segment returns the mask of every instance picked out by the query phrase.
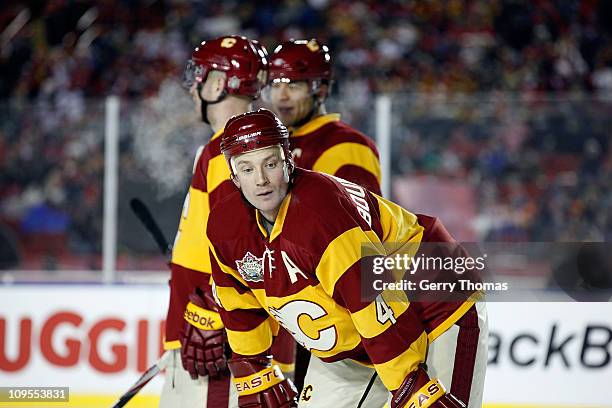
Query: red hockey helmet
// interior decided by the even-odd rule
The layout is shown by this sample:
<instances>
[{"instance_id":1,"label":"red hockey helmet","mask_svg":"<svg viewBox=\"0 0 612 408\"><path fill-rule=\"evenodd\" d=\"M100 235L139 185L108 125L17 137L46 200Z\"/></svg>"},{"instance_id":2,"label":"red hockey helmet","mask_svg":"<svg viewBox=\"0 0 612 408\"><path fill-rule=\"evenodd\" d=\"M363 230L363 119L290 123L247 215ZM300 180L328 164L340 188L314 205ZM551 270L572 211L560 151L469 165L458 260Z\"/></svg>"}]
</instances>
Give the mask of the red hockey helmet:
<instances>
[{"instance_id":1,"label":"red hockey helmet","mask_svg":"<svg viewBox=\"0 0 612 408\"><path fill-rule=\"evenodd\" d=\"M330 82L332 78L332 73L331 58L328 47L322 44L316 39L308 40L292 40L284 42L278 45L271 57L270 70L270 81L278 81L284 79L291 81L310 80L318 80Z\"/></svg>"},{"instance_id":2,"label":"red hockey helmet","mask_svg":"<svg viewBox=\"0 0 612 408\"><path fill-rule=\"evenodd\" d=\"M259 110L237 115L230 118L225 127L220 146L221 151L224 155L233 177L234 171L231 160L235 156L271 146L280 146L283 152L285 162L290 170L293 168L293 164L291 152L289 146L289 134L287 129L271 111L260 107Z\"/></svg>"},{"instance_id":3,"label":"red hockey helmet","mask_svg":"<svg viewBox=\"0 0 612 408\"><path fill-rule=\"evenodd\" d=\"M240 36L227 36L203 42L194 50L185 70L184 85L189 88L194 82L204 82L209 72L213 70L225 72L227 76L225 87L227 93L232 94L250 96L257 99L261 90L267 83L268 69L268 55L266 49L256 41Z\"/></svg>"}]
</instances>

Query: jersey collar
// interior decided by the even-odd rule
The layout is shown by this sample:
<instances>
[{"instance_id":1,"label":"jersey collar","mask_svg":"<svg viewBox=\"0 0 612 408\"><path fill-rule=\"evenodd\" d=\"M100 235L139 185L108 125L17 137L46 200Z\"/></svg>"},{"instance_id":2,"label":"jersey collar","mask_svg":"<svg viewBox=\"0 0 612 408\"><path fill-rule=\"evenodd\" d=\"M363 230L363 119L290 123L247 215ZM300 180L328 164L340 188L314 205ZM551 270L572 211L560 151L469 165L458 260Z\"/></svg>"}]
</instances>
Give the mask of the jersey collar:
<instances>
[{"instance_id":1,"label":"jersey collar","mask_svg":"<svg viewBox=\"0 0 612 408\"><path fill-rule=\"evenodd\" d=\"M214 140L219 137L223 134L224 129L221 129L219 130L213 134L210 140Z\"/></svg>"},{"instance_id":2,"label":"jersey collar","mask_svg":"<svg viewBox=\"0 0 612 408\"><path fill-rule=\"evenodd\" d=\"M272 242L275 238L281 234L288 209L291 199L291 193L289 192L282 202L280 208L269 237L269 242ZM267 232L263 224L263 221L260 214L258 210L254 210L256 211L256 218L259 230L264 236L264 237L268 238Z\"/></svg>"},{"instance_id":3,"label":"jersey collar","mask_svg":"<svg viewBox=\"0 0 612 408\"><path fill-rule=\"evenodd\" d=\"M317 117L298 128L293 130L290 137L298 137L306 135L311 133L315 131L325 125L331 122L340 121L340 114L335 113L331 113Z\"/></svg>"}]
</instances>

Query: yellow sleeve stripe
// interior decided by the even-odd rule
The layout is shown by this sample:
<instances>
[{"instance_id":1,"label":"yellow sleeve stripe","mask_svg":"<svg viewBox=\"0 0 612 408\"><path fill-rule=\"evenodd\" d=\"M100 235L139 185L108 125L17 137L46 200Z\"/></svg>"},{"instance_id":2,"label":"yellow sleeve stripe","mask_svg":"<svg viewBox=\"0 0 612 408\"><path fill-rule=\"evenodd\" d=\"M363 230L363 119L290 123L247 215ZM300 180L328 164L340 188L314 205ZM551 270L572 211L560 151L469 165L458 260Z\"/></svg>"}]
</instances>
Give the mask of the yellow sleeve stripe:
<instances>
[{"instance_id":1,"label":"yellow sleeve stripe","mask_svg":"<svg viewBox=\"0 0 612 408\"><path fill-rule=\"evenodd\" d=\"M179 340L175 340L173 341L165 341L163 346L164 348L164 350L170 350L182 348Z\"/></svg>"},{"instance_id":2,"label":"yellow sleeve stripe","mask_svg":"<svg viewBox=\"0 0 612 408\"><path fill-rule=\"evenodd\" d=\"M208 248L209 244L206 234L206 228L209 212L209 207L208 194L200 190L190 187L187 200L184 205L179 226L172 253L172 262L186 268L204 272L211 273L209 254Z\"/></svg>"},{"instance_id":3,"label":"yellow sleeve stripe","mask_svg":"<svg viewBox=\"0 0 612 408\"><path fill-rule=\"evenodd\" d=\"M207 190L209 194L213 191L222 183L230 179L230 171L224 156L221 154L209 160L207 175L206 176Z\"/></svg>"},{"instance_id":4,"label":"yellow sleeve stripe","mask_svg":"<svg viewBox=\"0 0 612 408\"><path fill-rule=\"evenodd\" d=\"M249 291L242 293L238 292L235 288L216 285L216 292L224 310L230 311L240 309L261 309L262 305L258 301L254 295Z\"/></svg>"},{"instance_id":5,"label":"yellow sleeve stripe","mask_svg":"<svg viewBox=\"0 0 612 408\"><path fill-rule=\"evenodd\" d=\"M271 347L273 337L269 322L270 318L268 318L255 328L249 331L235 331L225 328L231 348L236 353L247 356L257 355L266 352Z\"/></svg>"},{"instance_id":6,"label":"yellow sleeve stripe","mask_svg":"<svg viewBox=\"0 0 612 408\"><path fill-rule=\"evenodd\" d=\"M428 343L427 339L427 335L424 331L419 338L413 342L409 348L401 354L393 359L381 364L375 364L375 367L385 387L390 390L394 390L400 387L408 373L417 369L419 363L425 360Z\"/></svg>"},{"instance_id":7,"label":"yellow sleeve stripe","mask_svg":"<svg viewBox=\"0 0 612 408\"><path fill-rule=\"evenodd\" d=\"M325 250L315 270L316 275L326 293L332 297L334 289L336 283L347 270L362 257L361 250L361 245L375 243L378 239L373 231L363 231L359 226L346 231L332 241Z\"/></svg>"},{"instance_id":8,"label":"yellow sleeve stripe","mask_svg":"<svg viewBox=\"0 0 612 408\"><path fill-rule=\"evenodd\" d=\"M372 338L378 336L390 327L393 323L391 319L387 320L384 324L379 323L377 319L377 307L375 300L366 307L350 315L356 328L362 337L367 338ZM405 293L401 291L386 291L382 293L385 303L392 309L395 320L408 309L409 303Z\"/></svg>"},{"instance_id":9,"label":"yellow sleeve stripe","mask_svg":"<svg viewBox=\"0 0 612 408\"><path fill-rule=\"evenodd\" d=\"M328 149L317 159L311 170L322 172L333 175L343 166L348 165L353 165L361 167L374 175L380 184L381 177L380 163L374 152L366 145L348 142L338 144Z\"/></svg>"}]
</instances>

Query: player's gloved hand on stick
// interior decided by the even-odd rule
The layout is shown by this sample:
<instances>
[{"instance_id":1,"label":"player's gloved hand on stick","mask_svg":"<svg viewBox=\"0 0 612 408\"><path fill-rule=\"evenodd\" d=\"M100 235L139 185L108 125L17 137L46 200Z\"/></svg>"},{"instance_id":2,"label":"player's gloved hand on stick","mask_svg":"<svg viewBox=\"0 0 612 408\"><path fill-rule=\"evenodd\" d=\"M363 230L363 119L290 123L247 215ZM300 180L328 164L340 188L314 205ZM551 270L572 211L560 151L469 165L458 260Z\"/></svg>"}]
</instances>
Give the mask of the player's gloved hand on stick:
<instances>
[{"instance_id":1,"label":"player's gloved hand on stick","mask_svg":"<svg viewBox=\"0 0 612 408\"><path fill-rule=\"evenodd\" d=\"M237 388L239 396L238 402L239 408L288 408L297 407L297 400L296 402L297 391L290 379L285 379L283 374L279 367L272 364L272 356L257 356L255 357L243 357L230 359L228 363L230 370L234 377L234 383Z\"/></svg>"},{"instance_id":2,"label":"player's gloved hand on stick","mask_svg":"<svg viewBox=\"0 0 612 408\"><path fill-rule=\"evenodd\" d=\"M427 373L423 367L419 366L417 370L410 373L406 378L398 389L394 391L391 401L391 408L408 408L419 407L423 408L427 407L436 408L464 408L467 406L451 394L446 392L441 383L436 379L430 379Z\"/></svg>"},{"instance_id":3,"label":"player's gloved hand on stick","mask_svg":"<svg viewBox=\"0 0 612 408\"><path fill-rule=\"evenodd\" d=\"M189 295L189 302L184 313L185 325L180 337L181 349L181 358L184 369L189 372L192 379L208 375L214 378L224 375L228 375L226 358L224 354L225 335L217 304L215 303L211 293L206 292L202 295L195 294Z\"/></svg>"}]
</instances>

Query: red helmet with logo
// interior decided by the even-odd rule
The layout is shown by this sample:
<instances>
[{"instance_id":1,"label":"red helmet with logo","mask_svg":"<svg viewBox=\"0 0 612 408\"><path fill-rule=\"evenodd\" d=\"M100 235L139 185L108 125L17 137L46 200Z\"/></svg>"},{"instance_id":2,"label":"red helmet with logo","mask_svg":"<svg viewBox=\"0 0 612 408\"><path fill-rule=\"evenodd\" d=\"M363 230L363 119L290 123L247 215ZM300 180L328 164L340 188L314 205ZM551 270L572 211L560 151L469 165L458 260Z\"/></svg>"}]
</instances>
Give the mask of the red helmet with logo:
<instances>
[{"instance_id":1,"label":"red helmet with logo","mask_svg":"<svg viewBox=\"0 0 612 408\"><path fill-rule=\"evenodd\" d=\"M194 82L204 82L209 72L213 70L225 72L227 77L225 87L227 93L232 94L250 96L257 99L261 90L267 83L268 69L268 55L266 49L256 41L240 36L227 36L203 42L194 50L185 70L184 85L189 88Z\"/></svg>"},{"instance_id":2,"label":"red helmet with logo","mask_svg":"<svg viewBox=\"0 0 612 408\"><path fill-rule=\"evenodd\" d=\"M332 75L331 57L327 46L322 44L316 39L308 40L292 40L281 43L275 50L271 57L270 68L270 80L275 81L285 79L291 81L312 80L331 81Z\"/></svg>"},{"instance_id":3,"label":"red helmet with logo","mask_svg":"<svg viewBox=\"0 0 612 408\"><path fill-rule=\"evenodd\" d=\"M272 146L281 146L283 153L285 162L290 169L294 168L291 153L289 146L289 134L287 129L273 113L269 110L262 108L261 109L234 116L230 118L225 127L220 146L221 151L224 155L233 175L234 173L231 162L232 157L260 149Z\"/></svg>"}]
</instances>

